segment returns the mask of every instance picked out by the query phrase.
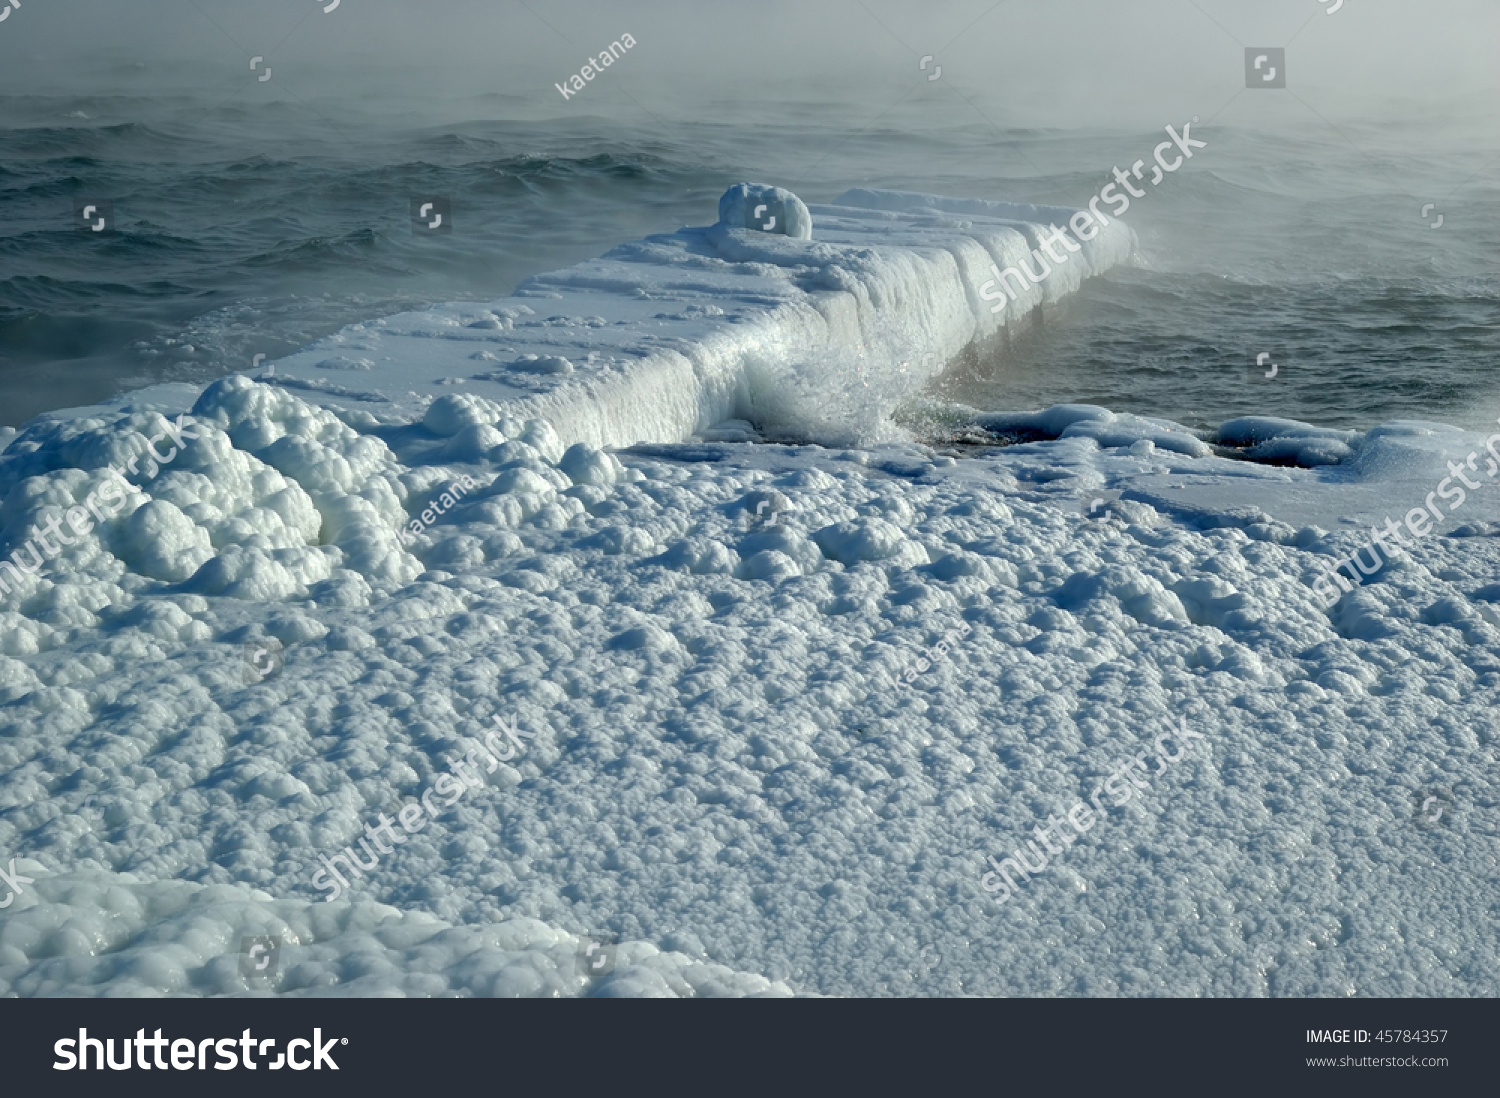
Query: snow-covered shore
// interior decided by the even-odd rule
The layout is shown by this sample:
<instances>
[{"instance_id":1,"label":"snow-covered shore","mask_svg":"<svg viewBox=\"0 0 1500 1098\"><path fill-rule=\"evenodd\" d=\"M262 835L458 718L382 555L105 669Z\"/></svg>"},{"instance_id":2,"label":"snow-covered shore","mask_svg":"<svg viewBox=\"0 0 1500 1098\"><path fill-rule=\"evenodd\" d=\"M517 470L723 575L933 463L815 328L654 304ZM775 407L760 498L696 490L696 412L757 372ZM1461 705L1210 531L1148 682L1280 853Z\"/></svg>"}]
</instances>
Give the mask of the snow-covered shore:
<instances>
[{"instance_id":1,"label":"snow-covered shore","mask_svg":"<svg viewBox=\"0 0 1500 1098\"><path fill-rule=\"evenodd\" d=\"M605 994L1484 995L1497 988L1495 743L1500 661L1500 543L1484 534L1500 506L1486 497L1326 613L1309 579L1365 536L1365 516L1405 511L1478 439L1437 425L1403 424L1336 440L1294 424L1225 427L1216 443L1306 457L1307 469L1238 461L1179 426L1072 405L1025 417L972 416L974 426L1035 441L949 452L849 421L857 447L738 442L721 421L752 417L819 436L818 365L864 354L882 412L986 331L976 288L1014 227L981 225L989 207L927 199L894 212L845 198L837 209L814 206L813 242L701 229L647 241L522 288L530 308L450 306L349 331L279 365L276 385L231 376L190 399L172 388L30 425L0 453L6 552L51 509L78 503L164 411L187 411L198 438L144 484L145 498L69 547L0 607L0 853L36 879L0 916L0 984L18 994L225 993L575 994L591 988L562 974L585 931L610 930L627 944ZM328 905L309 884L320 852L343 847L468 750L501 711L535 734L526 751ZM1000 907L980 881L999 858L1183 717L1207 739L1154 793L1130 805ZM253 933L286 936L280 983L248 982L232 956ZM462 475L480 484L406 544L399 531ZM914 657L957 628L965 639L910 683L899 681ZM284 669L247 675L245 646L284 645ZM645 291L631 324L588 303L623 300L631 278ZM766 304L712 313L730 283ZM926 375L900 380L923 346L937 350ZM1087 515L1100 492L1115 497L1108 522ZM362 367L362 338L394 354ZM1066 292L1063 267L1039 292Z\"/></svg>"}]
</instances>

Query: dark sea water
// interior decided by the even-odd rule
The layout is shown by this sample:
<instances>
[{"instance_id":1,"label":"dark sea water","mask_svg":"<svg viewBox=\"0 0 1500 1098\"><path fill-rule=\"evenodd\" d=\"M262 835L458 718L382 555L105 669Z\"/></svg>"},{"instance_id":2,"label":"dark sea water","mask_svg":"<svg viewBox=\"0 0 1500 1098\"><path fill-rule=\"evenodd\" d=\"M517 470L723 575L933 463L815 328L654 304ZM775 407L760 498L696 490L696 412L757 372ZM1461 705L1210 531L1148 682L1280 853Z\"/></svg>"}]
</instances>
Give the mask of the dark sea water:
<instances>
[{"instance_id":1,"label":"dark sea water","mask_svg":"<svg viewBox=\"0 0 1500 1098\"><path fill-rule=\"evenodd\" d=\"M898 110L859 128L825 105L783 106L773 123L746 114L739 123L626 123L578 112L564 119L525 119L503 95L466 99L420 120L356 103L228 102L183 95L0 96L0 424L17 425L40 411L82 404L162 380L206 381L280 355L355 321L442 301L501 297L527 276L571 264L648 233L712 222L722 190L742 178L784 184L815 203L856 184L1081 205L1109 180L1109 168L1148 156L1163 131L1005 130L960 118L945 126ZM1016 410L1075 400L1206 426L1245 413L1275 414L1346 428L1411 416L1475 427L1500 415L1500 192L1484 146L1433 147L1421 126L1334 126L1311 116L1293 133L1269 134L1239 121L1208 120L1193 131L1210 146L1125 215L1141 238L1140 264L1093 281L983 366L945 384L942 395L988 410ZM412 235L410 200L427 195L450 199L454 233L438 238ZM78 201L113 203L113 233L79 232ZM1270 381L1248 367L1261 351L1279 366Z\"/></svg>"}]
</instances>

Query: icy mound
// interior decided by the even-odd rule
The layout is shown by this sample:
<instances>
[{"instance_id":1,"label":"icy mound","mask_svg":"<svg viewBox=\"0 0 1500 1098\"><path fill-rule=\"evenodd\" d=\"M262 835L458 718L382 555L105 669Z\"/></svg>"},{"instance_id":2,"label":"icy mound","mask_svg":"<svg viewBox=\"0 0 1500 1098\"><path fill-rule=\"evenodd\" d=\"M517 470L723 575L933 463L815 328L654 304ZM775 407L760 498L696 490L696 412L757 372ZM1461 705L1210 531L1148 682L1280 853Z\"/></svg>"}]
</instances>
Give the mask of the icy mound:
<instances>
[{"instance_id":1,"label":"icy mound","mask_svg":"<svg viewBox=\"0 0 1500 1098\"><path fill-rule=\"evenodd\" d=\"M1170 420L1114 412L1095 405L1061 404L1039 412L981 412L956 406L949 416L967 416L968 422L993 436L1012 441L1033 441L1077 437L1093 438L1101 448L1127 448L1149 442L1150 448L1170 451L1201 458L1213 452L1212 447L1187 428ZM1352 457L1364 439L1358 432L1321 428L1297 421L1263 416L1246 416L1223 423L1208 439L1223 446L1236 449L1250 460L1308 468L1336 464Z\"/></svg>"},{"instance_id":2,"label":"icy mound","mask_svg":"<svg viewBox=\"0 0 1500 1098\"><path fill-rule=\"evenodd\" d=\"M1032 439L1091 438L1102 448L1130 447L1145 442L1154 448L1201 458L1213 452L1212 448L1181 425L1166 420L1114 412L1095 405L1063 404L1035 413L983 413L972 416L974 424L995 435Z\"/></svg>"},{"instance_id":3,"label":"icy mound","mask_svg":"<svg viewBox=\"0 0 1500 1098\"><path fill-rule=\"evenodd\" d=\"M525 917L482 926L452 926L430 915L371 902L325 904L283 899L239 885L199 885L181 881L141 882L129 874L82 871L49 877L40 863L21 860L16 868L37 878L0 918L0 995L30 997L278 995L292 997L786 997L793 993L783 984L639 941L614 945L607 974L593 978L583 962L589 941ZM269 976L258 976L245 960L246 938L266 942L252 962L276 949Z\"/></svg>"},{"instance_id":4,"label":"icy mound","mask_svg":"<svg viewBox=\"0 0 1500 1098\"><path fill-rule=\"evenodd\" d=\"M889 417L968 344L983 341L1131 255L1135 236L1116 220L1085 242L1070 245L1049 275L1009 300L992 285L1002 271L1030 262L1053 226L1066 227L1075 210L858 188L825 205L808 206L786 190L746 182L724 194L717 223L618 246L601 258L527 280L510 299L487 304L449 304L351 326L277 363L273 384L301 392L327 406L360 411L388 423L418 420L427 401L455 389L507 405L510 415L550 420L565 444L626 445L641 441L681 441L727 420L747 420L778 434L836 444L856 444L900 438Z\"/></svg>"},{"instance_id":5,"label":"icy mound","mask_svg":"<svg viewBox=\"0 0 1500 1098\"><path fill-rule=\"evenodd\" d=\"M544 420L518 421L491 402L467 394L442 396L428 406L422 422L388 436L408 452L404 462L380 436L359 433L334 414L277 388L234 375L210 386L176 426L159 415L139 412L34 421L0 455L0 549L0 606L24 612L0 643L0 689L28 689L34 680L7 656L33 654L75 628L96 626L143 594L172 592L179 610L159 626L203 638L189 615L202 612L204 595L263 601L313 597L349 605L367 603L372 589L411 583L429 560L450 566L513 550L521 544L508 530L526 522L559 529L604 497L617 478L629 479L616 459L583 443L567 450ZM490 531L485 541L453 534L453 521L483 522ZM471 491L455 488L464 462L479 476Z\"/></svg>"},{"instance_id":6,"label":"icy mound","mask_svg":"<svg viewBox=\"0 0 1500 1098\"><path fill-rule=\"evenodd\" d=\"M1136 501L1197 528L1240 527L1273 521L1300 526L1370 526L1405 517L1415 505L1434 506L1428 495L1444 492L1451 509L1432 512L1436 531L1464 536L1483 535L1500 526L1500 492L1470 483L1467 493L1453 490L1462 469L1488 480L1500 470L1500 434L1487 436L1436 423L1401 420L1379 425L1364 433L1329 429L1278 417L1246 416L1224 422L1215 430L1200 433L1168 420L1114 412L1095 405L1062 404L1037 412L986 413L954 404L943 413L955 441L971 444L1023 445L1037 442L1088 439L1101 451L1089 459L1114 496ZM1248 461L1173 462L1170 454L1202 459L1215 452L1220 454Z\"/></svg>"},{"instance_id":7,"label":"icy mound","mask_svg":"<svg viewBox=\"0 0 1500 1098\"><path fill-rule=\"evenodd\" d=\"M1337 464L1352 456L1359 440L1356 432L1321 428L1296 421L1264 416L1246 416L1222 424L1217 433L1217 441L1224 445L1244 448L1246 456L1254 460L1294 464L1305 467Z\"/></svg>"},{"instance_id":8,"label":"icy mound","mask_svg":"<svg viewBox=\"0 0 1500 1098\"><path fill-rule=\"evenodd\" d=\"M719 205L719 225L740 226L762 232L774 233L804 240L811 239L812 221L807 207L797 196L782 188L743 183L730 188L721 199Z\"/></svg>"}]
</instances>

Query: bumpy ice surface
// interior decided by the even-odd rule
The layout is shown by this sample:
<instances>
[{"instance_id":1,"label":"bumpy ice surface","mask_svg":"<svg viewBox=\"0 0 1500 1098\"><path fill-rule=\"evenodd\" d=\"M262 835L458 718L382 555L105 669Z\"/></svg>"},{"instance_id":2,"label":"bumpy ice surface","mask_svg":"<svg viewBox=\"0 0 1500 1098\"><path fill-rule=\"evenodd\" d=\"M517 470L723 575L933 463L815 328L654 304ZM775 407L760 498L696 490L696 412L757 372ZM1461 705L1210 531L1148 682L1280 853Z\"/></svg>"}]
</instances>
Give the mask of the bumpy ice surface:
<instances>
[{"instance_id":1,"label":"bumpy ice surface","mask_svg":"<svg viewBox=\"0 0 1500 1098\"><path fill-rule=\"evenodd\" d=\"M1304 469L1231 461L1179 426L1072 406L989 426L1032 430L1039 440L959 458L906 440L849 449L717 441L753 433L710 416L744 409L733 400L652 424L650 400L627 430L656 443L605 452L581 398L548 423L523 401L416 387L408 417L361 400L232 376L196 395L187 420L201 437L149 478L127 512L76 543L0 606L0 858L33 879L0 915L0 984L15 994L1492 994L1496 983L1494 750L1500 659L1496 541L1481 534L1498 511L1482 492L1445 528L1326 612L1308 581L1365 536L1340 521L1403 511L1480 439L1418 423L1337 439L1282 422L1225 424L1218 442L1310 453ZM14 549L50 509L80 502L175 397L169 390L112 408L36 420L0 451L3 536ZM310 883L319 863L417 795L502 714L531 735L523 752L329 904ZM1183 718L1205 739L1146 793L1108 816L1003 905L979 886L987 868ZM237 964L242 935L285 938L276 979L248 981ZM480 484L409 545L397 532L464 473ZM581 934L618 935L619 964L603 981L576 973ZM285 667L262 678L247 671L246 646L281 645ZM907 684L903 673L964 622L963 639ZM1112 497L1109 522L1084 517L1099 492Z\"/></svg>"}]
</instances>

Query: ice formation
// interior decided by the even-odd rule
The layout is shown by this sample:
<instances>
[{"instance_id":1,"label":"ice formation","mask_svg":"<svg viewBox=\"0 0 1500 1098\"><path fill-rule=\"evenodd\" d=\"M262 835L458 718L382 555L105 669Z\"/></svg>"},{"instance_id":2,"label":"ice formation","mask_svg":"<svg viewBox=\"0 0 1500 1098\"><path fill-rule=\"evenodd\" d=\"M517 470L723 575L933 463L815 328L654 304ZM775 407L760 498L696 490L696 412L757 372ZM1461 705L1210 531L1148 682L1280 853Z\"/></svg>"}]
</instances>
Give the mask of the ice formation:
<instances>
[{"instance_id":1,"label":"ice formation","mask_svg":"<svg viewBox=\"0 0 1500 1098\"><path fill-rule=\"evenodd\" d=\"M589 940L523 917L483 926L452 926L433 916L369 901L335 906L280 898L240 885L201 885L179 880L141 881L129 874L76 871L47 877L0 923L0 994L18 996L221 995L475 997L783 997L792 994L784 984L732 971L696 955L662 950L645 941L614 945L608 972L596 978L578 963ZM276 940L278 954L274 977L245 976L239 959L246 938ZM38 875L48 872L40 864L26 863Z\"/></svg>"},{"instance_id":2,"label":"ice formation","mask_svg":"<svg viewBox=\"0 0 1500 1098\"><path fill-rule=\"evenodd\" d=\"M0 598L0 856L35 880L0 915L0 988L16 994L1123 994L1490 995L1500 974L1492 889L1500 541L1483 536L1500 505L1477 492L1464 513L1325 612L1308 579L1366 536L1364 527L1483 441L1441 425L1405 423L1338 437L1286 421L1236 421L1203 438L1175 424L1075 405L972 423L1025 440L961 457L904 440L849 448L738 442L765 427L763 378L810 424L793 381L861 349L887 381L925 345L945 356L994 332L975 290L990 265L1050 214L976 202L856 191L815 207L812 241L724 225L654 238L529 284L507 304L444 307L360 326L282 363L274 379L224 378L184 403L181 387L32 422L0 450L0 530L7 554L56 509L75 505L163 414L184 413L196 437L123 509ZM1036 823L1076 803L1128 755L1184 718L1207 739L1157 796L1125 807L1000 907L980 882ZM534 734L524 750L329 904L308 884L319 859L419 792L503 713ZM622 940L615 976L592 985L568 974L583 935L596 930ZM239 937L280 934L286 951L275 980L257 985L238 966ZM373 362L356 397L311 383L333 357ZM1245 462L1243 450L1278 442L1300 465ZM908 683L904 671L950 634L963 637ZM1089 519L1086 500L1104 490L1119 497L1108 521ZM477 486L437 512L428 505L462 476ZM548 359L572 366L499 372L494 364ZM459 369L472 379L459 393L435 383ZM1434 797L1449 809L1433 824L1417 808ZM282 662L269 668L246 657L274 645ZM1122 236L1096 256L1101 265L1129 250ZM1063 268L1037 294L1064 293Z\"/></svg>"},{"instance_id":3,"label":"ice formation","mask_svg":"<svg viewBox=\"0 0 1500 1098\"><path fill-rule=\"evenodd\" d=\"M1113 221L1041 283L997 315L978 292L997 268L1012 267L1038 248L1050 225L1065 226L1077 210L866 189L850 190L829 205L807 205L785 189L741 183L724 194L717 222L618 246L598 259L529 280L501 302L445 305L354 325L275 363L274 383L328 406L349 409L360 422L410 422L437 395L459 391L505 407L513 417L547 419L566 443L585 442L595 447L682 440L727 420L748 420L793 436L856 444L892 440L888 415L970 344L982 344L1036 309L1071 292L1086 278L1130 259L1136 238L1123 222ZM782 217L773 230L746 227L763 204L761 218Z\"/></svg>"}]
</instances>

